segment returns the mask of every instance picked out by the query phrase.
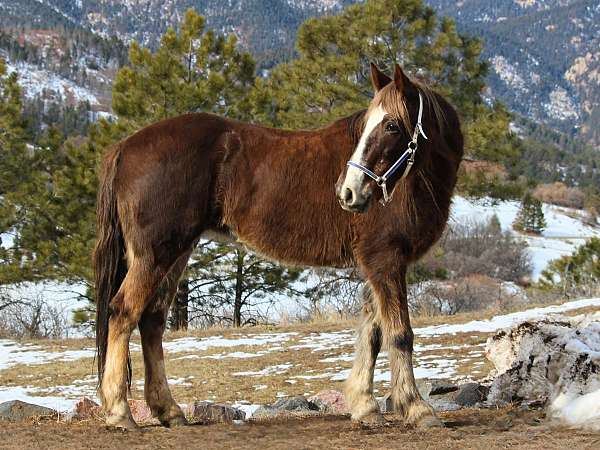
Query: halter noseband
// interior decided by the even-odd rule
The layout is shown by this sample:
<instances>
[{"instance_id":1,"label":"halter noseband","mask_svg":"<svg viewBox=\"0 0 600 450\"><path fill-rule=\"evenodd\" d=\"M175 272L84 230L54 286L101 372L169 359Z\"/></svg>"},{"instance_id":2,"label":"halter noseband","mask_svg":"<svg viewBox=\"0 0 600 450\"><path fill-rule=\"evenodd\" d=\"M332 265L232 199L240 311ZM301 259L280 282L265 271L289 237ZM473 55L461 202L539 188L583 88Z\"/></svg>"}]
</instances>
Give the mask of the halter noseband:
<instances>
[{"instance_id":1,"label":"halter noseband","mask_svg":"<svg viewBox=\"0 0 600 450\"><path fill-rule=\"evenodd\" d=\"M382 202L385 206L391 199L393 194L388 194L387 189L387 180L399 169L402 164L408 160L407 165L401 177L404 178L408 175L414 163L414 159L418 146L418 136L422 135L424 139L428 139L423 130L422 124L423 102L421 93L419 91L419 108L417 122L414 129L411 141L409 141L407 148L403 154L396 161L382 176L378 176L372 171L366 167L358 163L351 161L347 161L347 165L358 169L374 180L378 186L382 189L383 197Z\"/></svg>"}]
</instances>

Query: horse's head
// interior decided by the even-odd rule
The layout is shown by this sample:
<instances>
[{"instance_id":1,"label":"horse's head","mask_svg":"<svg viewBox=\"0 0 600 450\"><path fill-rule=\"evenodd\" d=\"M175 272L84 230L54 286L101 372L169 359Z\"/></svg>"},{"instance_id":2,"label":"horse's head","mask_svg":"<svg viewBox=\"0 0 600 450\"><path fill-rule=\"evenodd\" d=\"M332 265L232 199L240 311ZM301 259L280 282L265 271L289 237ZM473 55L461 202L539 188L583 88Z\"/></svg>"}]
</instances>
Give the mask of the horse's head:
<instances>
[{"instance_id":1,"label":"horse's head","mask_svg":"<svg viewBox=\"0 0 600 450\"><path fill-rule=\"evenodd\" d=\"M373 200L381 199L385 204L389 201L396 185L400 178L407 176L413 164L419 136L426 137L421 127L421 116L423 112L423 99L419 90L404 73L398 64L396 66L393 80L379 70L375 65L371 63L371 76L375 95L364 117L362 133L355 150L336 184L336 193L342 208L354 212L366 212Z\"/></svg>"}]
</instances>

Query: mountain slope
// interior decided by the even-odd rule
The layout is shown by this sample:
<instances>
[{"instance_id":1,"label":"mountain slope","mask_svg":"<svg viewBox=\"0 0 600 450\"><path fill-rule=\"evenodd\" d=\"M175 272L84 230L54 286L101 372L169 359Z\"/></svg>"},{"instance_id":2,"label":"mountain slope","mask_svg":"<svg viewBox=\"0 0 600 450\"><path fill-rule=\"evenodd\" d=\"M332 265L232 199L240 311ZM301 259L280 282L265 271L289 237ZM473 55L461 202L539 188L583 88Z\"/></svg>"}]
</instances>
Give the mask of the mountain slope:
<instances>
[{"instance_id":1,"label":"mountain slope","mask_svg":"<svg viewBox=\"0 0 600 450\"><path fill-rule=\"evenodd\" d=\"M485 42L484 56L490 61L489 89L487 96L498 98L519 114L600 147L600 49L600 2L595 0L479 0L426 0L439 14L455 17L461 31L483 38ZM177 24L187 8L193 7L207 18L207 26L221 32L237 34L241 44L254 54L264 69L292 56L297 27L308 17L334 13L357 0L49 0L0 0L0 29L13 30L27 26L31 28L91 31L96 35L105 37L116 36L126 43L136 40L146 46L154 47L167 28Z\"/></svg>"}]
</instances>

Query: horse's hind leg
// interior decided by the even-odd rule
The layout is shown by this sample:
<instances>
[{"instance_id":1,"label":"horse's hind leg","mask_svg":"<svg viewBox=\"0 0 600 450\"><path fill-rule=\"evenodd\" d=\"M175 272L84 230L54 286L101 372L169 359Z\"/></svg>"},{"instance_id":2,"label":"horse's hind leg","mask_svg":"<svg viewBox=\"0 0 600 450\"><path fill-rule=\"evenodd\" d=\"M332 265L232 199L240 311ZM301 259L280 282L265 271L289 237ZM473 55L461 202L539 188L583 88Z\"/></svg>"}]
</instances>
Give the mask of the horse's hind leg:
<instances>
[{"instance_id":1,"label":"horse's hind leg","mask_svg":"<svg viewBox=\"0 0 600 450\"><path fill-rule=\"evenodd\" d=\"M151 410L154 417L158 418L164 426L185 425L187 422L181 409L174 400L169 388L166 375L162 342L167 317L170 305L177 290L178 282L187 264L190 254L187 252L179 258L170 270L159 289L155 298L143 313L139 324L145 367L145 382L144 391L146 401Z\"/></svg>"},{"instance_id":2,"label":"horse's hind leg","mask_svg":"<svg viewBox=\"0 0 600 450\"><path fill-rule=\"evenodd\" d=\"M154 295L157 288L164 276L164 272L153 266L147 259L139 258L133 258L130 262L127 274L119 290L110 303L111 313L109 321L106 360L100 393L106 416L106 424L113 426L129 429L136 428L127 401L127 385L129 340L132 332L138 323L143 311Z\"/></svg>"},{"instance_id":3,"label":"horse's hind leg","mask_svg":"<svg viewBox=\"0 0 600 450\"><path fill-rule=\"evenodd\" d=\"M377 306L373 300L368 283L363 291L363 305L362 320L358 330L356 342L356 354L352 370L345 386L346 398L352 413L353 420L378 421L381 417L378 404L373 395L373 377L377 356L381 348L381 329L378 322L377 311Z\"/></svg>"}]
</instances>

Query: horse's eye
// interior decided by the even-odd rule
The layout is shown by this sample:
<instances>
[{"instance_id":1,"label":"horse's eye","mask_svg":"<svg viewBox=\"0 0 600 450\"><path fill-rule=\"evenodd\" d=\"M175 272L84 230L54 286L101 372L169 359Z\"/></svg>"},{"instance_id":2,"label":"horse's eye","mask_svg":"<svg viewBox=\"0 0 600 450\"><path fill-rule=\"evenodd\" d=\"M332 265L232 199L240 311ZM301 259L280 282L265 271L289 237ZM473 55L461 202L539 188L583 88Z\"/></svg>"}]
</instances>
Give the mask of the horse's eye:
<instances>
[{"instance_id":1,"label":"horse's eye","mask_svg":"<svg viewBox=\"0 0 600 450\"><path fill-rule=\"evenodd\" d=\"M400 130L396 122L390 121L386 123L385 127L385 131L388 133L398 133Z\"/></svg>"}]
</instances>

